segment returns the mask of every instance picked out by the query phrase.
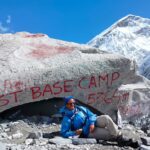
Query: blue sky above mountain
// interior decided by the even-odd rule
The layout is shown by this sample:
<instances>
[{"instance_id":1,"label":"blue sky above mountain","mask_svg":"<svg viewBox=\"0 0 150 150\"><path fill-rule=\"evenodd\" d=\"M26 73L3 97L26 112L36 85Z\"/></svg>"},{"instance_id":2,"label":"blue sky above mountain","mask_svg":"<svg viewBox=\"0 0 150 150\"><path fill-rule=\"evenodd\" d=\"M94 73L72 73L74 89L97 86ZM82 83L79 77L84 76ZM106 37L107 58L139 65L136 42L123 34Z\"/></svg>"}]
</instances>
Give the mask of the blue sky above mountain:
<instances>
[{"instance_id":1,"label":"blue sky above mountain","mask_svg":"<svg viewBox=\"0 0 150 150\"><path fill-rule=\"evenodd\" d=\"M104 30L110 26L115 22L121 18L129 14L137 15L146 18L150 18L150 1L148 0L105 0L24 0L1 0L0 9L0 33L13 32L11 33L22 31L26 31L34 33L44 33L48 35L53 38L81 43L85 43Z\"/></svg>"}]
</instances>

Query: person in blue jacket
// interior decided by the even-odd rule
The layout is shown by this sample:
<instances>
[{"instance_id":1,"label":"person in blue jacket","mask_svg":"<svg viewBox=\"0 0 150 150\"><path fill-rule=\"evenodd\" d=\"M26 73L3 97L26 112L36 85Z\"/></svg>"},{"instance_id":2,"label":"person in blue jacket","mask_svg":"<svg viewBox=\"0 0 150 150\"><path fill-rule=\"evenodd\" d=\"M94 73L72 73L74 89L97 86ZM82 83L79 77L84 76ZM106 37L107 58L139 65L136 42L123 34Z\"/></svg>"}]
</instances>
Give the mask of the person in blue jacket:
<instances>
[{"instance_id":1,"label":"person in blue jacket","mask_svg":"<svg viewBox=\"0 0 150 150\"><path fill-rule=\"evenodd\" d=\"M94 138L104 140L108 140L116 138L120 136L121 134L121 133L118 128L118 127L108 115L104 115L98 116L85 107L75 105L75 100L72 95L64 98L65 102L64 104L65 104L60 110L63 116L63 119L61 125L61 130L60 132L63 137L67 138L77 136L87 138Z\"/></svg>"}]
</instances>

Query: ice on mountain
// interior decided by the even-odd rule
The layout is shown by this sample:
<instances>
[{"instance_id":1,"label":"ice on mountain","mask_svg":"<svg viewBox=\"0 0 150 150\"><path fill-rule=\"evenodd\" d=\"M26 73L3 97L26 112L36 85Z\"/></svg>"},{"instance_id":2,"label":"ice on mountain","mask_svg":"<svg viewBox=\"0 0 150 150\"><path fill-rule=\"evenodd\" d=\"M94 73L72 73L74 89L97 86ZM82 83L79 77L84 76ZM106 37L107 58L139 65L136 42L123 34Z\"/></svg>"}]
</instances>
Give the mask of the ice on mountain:
<instances>
[{"instance_id":1,"label":"ice on mountain","mask_svg":"<svg viewBox=\"0 0 150 150\"><path fill-rule=\"evenodd\" d=\"M150 56L150 19L144 18L137 16L131 15L129 15L121 19L114 24L103 32L98 35L90 41L89 40L88 45L90 45L99 49L115 53L118 53L128 58L133 59L136 61L139 68L139 73L140 73L149 79L150 79L150 69L148 69L150 66L150 61L148 57Z\"/></svg>"}]
</instances>

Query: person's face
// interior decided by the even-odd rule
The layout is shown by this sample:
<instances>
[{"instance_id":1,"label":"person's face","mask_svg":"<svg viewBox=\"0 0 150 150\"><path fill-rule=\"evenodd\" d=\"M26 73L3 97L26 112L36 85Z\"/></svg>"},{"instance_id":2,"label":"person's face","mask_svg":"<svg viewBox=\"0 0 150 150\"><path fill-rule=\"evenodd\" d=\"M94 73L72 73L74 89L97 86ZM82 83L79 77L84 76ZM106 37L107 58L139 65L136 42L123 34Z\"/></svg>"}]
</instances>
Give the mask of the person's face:
<instances>
[{"instance_id":1,"label":"person's face","mask_svg":"<svg viewBox=\"0 0 150 150\"><path fill-rule=\"evenodd\" d=\"M71 110L73 110L75 107L75 100L74 99L70 99L66 105L67 108Z\"/></svg>"}]
</instances>

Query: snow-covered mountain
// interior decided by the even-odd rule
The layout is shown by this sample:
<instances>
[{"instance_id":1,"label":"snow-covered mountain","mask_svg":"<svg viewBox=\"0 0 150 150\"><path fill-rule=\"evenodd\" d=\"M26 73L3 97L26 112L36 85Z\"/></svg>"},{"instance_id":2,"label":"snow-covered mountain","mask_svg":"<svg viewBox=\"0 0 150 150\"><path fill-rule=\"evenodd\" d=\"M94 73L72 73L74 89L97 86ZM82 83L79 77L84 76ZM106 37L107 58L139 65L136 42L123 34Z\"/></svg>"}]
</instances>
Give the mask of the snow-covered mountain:
<instances>
[{"instance_id":1,"label":"snow-covered mountain","mask_svg":"<svg viewBox=\"0 0 150 150\"><path fill-rule=\"evenodd\" d=\"M129 15L121 19L114 24L103 32L98 35L90 41L89 40L88 45L95 46L93 47L99 48L102 50L119 53L131 59L135 59L136 63L137 62L140 74L141 74L150 79L150 19L144 18L137 16L131 15Z\"/></svg>"}]
</instances>

